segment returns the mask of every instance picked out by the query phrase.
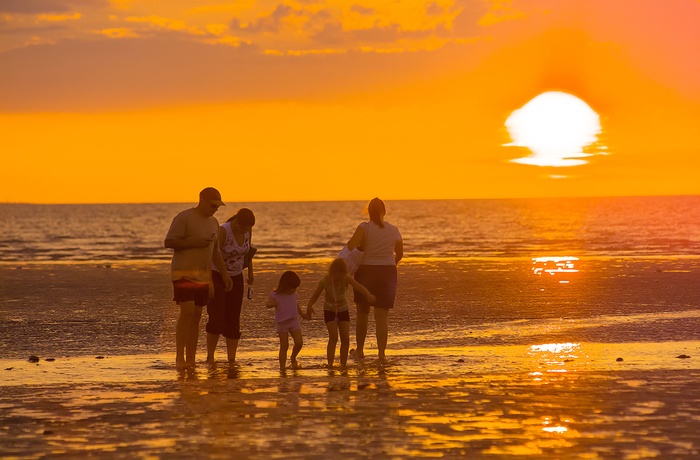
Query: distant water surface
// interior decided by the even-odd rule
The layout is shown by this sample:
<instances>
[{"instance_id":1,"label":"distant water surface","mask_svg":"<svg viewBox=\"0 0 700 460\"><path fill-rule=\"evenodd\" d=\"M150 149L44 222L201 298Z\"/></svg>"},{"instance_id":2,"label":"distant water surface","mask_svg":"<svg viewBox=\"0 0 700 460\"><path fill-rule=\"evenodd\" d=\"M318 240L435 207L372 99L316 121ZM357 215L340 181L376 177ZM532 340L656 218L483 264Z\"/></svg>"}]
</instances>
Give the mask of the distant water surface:
<instances>
[{"instance_id":1,"label":"distant water surface","mask_svg":"<svg viewBox=\"0 0 700 460\"><path fill-rule=\"evenodd\" d=\"M387 201L388 213L386 219L399 227L405 240L407 257L435 258L534 257L543 255L608 256L679 256L700 254L700 196L642 197L472 200ZM171 258L171 252L163 247L163 240L174 215L195 203L157 204L51 205L0 204L0 262L59 262L162 261ZM258 257L265 259L327 258L335 255L351 235L358 223L367 218L363 213L366 202L291 202L229 203L215 215L222 223L240 207L250 207L256 214L254 241L259 248Z\"/></svg>"}]
</instances>

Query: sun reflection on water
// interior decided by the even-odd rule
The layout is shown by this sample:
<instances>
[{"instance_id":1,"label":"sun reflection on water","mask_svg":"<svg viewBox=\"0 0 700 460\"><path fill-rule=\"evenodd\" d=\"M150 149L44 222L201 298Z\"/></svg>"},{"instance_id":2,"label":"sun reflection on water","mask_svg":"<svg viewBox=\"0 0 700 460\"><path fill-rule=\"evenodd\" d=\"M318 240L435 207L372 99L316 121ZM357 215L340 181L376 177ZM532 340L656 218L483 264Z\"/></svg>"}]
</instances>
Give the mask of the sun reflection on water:
<instances>
[{"instance_id":1,"label":"sun reflection on water","mask_svg":"<svg viewBox=\"0 0 700 460\"><path fill-rule=\"evenodd\" d=\"M541 275L546 273L553 276L557 274L566 273L576 273L580 270L576 268L576 264L579 258L570 256L545 256L543 257L537 257L533 258L533 265L532 270L535 275Z\"/></svg>"}]
</instances>

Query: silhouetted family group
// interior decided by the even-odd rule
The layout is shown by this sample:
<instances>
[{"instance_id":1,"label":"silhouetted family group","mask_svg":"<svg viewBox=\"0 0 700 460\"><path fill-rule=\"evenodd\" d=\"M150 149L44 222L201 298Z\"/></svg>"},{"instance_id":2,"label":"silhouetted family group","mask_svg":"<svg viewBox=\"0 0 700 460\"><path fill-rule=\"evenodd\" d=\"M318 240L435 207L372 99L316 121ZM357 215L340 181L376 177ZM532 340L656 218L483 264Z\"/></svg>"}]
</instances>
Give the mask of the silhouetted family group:
<instances>
[{"instance_id":1,"label":"silhouetted family group","mask_svg":"<svg viewBox=\"0 0 700 460\"><path fill-rule=\"evenodd\" d=\"M224 204L218 190L209 186L200 192L198 206L180 212L173 220L164 242L165 247L173 249L171 272L175 302L181 307L176 326L176 367L180 370L194 367L202 310L207 305L207 362L214 362L214 355L220 335L225 336L229 363L234 363L240 336L240 317L244 294L243 270L247 269L247 284L254 284L254 272L251 254L252 228L255 224L255 216L249 208L241 208L221 226L213 215ZM393 308L397 285L397 265L403 256L403 240L397 227L385 221L386 207L382 200L374 197L367 206L369 221L360 223L347 244L348 250L361 250L361 260L353 277L349 272L347 262L340 257L333 260L308 302L305 311L301 307L296 293L301 281L295 271L286 271L281 275L277 288L267 297L266 306L275 309L276 330L280 340L279 361L281 371L286 368L290 334L294 343L290 359L292 368L299 368L297 356L303 344L299 317L310 320L314 312L313 306L324 293L323 313L329 336L327 350L328 367L333 368L337 343L340 338L340 368L346 368L349 349L350 314L347 296L348 285L352 287L357 310L356 329L356 358L363 359L370 309L374 307L379 362L384 362L388 336L388 311Z\"/></svg>"}]
</instances>

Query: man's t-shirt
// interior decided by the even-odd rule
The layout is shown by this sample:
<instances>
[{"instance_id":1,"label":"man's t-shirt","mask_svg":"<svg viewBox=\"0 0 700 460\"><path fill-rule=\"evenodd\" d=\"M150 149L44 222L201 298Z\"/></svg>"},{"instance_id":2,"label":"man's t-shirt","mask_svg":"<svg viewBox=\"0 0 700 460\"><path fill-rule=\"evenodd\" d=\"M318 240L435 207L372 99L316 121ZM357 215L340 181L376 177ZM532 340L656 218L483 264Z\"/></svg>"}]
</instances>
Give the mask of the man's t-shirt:
<instances>
[{"instance_id":1,"label":"man's t-shirt","mask_svg":"<svg viewBox=\"0 0 700 460\"><path fill-rule=\"evenodd\" d=\"M184 279L203 284L208 284L210 280L210 265L214 246L217 242L218 221L212 216L206 217L199 213L194 207L180 213L174 218L165 239L208 239L213 237L211 244L205 248L195 248L175 250L171 261L171 274L172 280Z\"/></svg>"}]
</instances>

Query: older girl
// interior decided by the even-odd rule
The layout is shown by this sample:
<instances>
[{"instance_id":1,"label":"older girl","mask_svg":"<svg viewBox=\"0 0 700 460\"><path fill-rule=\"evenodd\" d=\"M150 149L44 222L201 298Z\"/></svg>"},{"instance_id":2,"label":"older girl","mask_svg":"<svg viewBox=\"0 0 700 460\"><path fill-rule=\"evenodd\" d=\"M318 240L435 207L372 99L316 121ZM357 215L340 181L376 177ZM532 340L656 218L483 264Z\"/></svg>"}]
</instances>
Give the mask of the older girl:
<instances>
[{"instance_id":1,"label":"older girl","mask_svg":"<svg viewBox=\"0 0 700 460\"><path fill-rule=\"evenodd\" d=\"M340 353L340 368L345 370L349 348L349 330L350 318L346 293L348 284L358 291L371 303L377 299L363 286L352 278L348 273L347 265L343 259L337 258L330 265L327 274L320 280L316 289L308 303L306 315L309 320L313 314L313 305L318 299L321 293L325 291L324 308L324 320L326 324L329 336L327 348L327 360L329 369L333 367L338 336L341 342Z\"/></svg>"}]
</instances>

